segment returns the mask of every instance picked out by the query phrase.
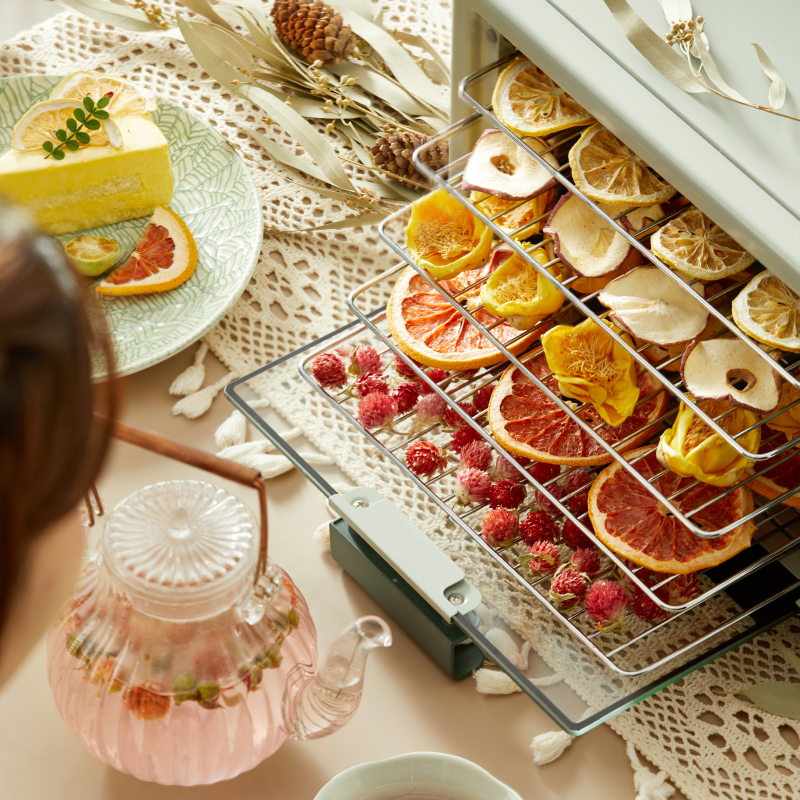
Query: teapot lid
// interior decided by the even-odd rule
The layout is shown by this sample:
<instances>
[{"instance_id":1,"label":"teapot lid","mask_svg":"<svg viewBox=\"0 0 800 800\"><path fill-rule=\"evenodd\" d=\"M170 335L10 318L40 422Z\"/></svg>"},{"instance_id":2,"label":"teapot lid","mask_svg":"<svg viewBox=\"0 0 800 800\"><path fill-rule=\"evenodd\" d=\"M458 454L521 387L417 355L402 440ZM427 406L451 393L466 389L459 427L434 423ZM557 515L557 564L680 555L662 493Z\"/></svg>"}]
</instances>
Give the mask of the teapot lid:
<instances>
[{"instance_id":1,"label":"teapot lid","mask_svg":"<svg viewBox=\"0 0 800 800\"><path fill-rule=\"evenodd\" d=\"M100 549L103 561L112 575L122 586L134 604L147 613L170 619L194 619L216 613L236 602L249 589L258 556L260 531L247 507L237 498L221 488L198 481L176 480L150 485L128 496L115 507L108 518Z\"/></svg>"}]
</instances>

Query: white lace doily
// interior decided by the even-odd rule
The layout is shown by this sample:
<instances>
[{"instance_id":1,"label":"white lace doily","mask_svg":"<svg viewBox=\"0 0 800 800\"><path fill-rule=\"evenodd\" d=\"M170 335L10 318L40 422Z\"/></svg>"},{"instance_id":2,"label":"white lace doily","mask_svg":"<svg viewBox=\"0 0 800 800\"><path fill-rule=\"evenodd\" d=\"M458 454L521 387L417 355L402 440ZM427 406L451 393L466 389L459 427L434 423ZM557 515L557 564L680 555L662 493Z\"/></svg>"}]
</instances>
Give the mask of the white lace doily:
<instances>
[{"instance_id":1,"label":"white lace doily","mask_svg":"<svg viewBox=\"0 0 800 800\"><path fill-rule=\"evenodd\" d=\"M342 204L302 190L284 178L288 169L270 159L239 127L247 124L295 151L295 143L273 125L265 126L257 109L245 100L223 91L198 68L185 46L168 38L124 33L67 12L0 47L0 76L93 69L127 76L205 118L243 153L260 189L266 228L261 259L246 293L229 314L205 339L234 375L242 375L350 321L345 299L351 288L393 265L374 228L312 233L277 233L337 220L353 212ZM693 800L721 799L790 800L800 795L800 724L764 713L739 697L714 693L716 689L733 690L761 680L798 680L769 636L762 636L611 720L609 724ZM502 583L491 562L449 525L435 506L406 482L352 428L308 392L298 393L296 377L290 384L277 379L262 387L270 402L357 483L372 486L401 505L442 549L463 565L490 605L528 639L553 670L558 670L565 646L558 635L544 635L548 617ZM426 36L446 58L449 54L449 2L443 0L384 2L386 23ZM581 681L573 680L573 687L584 699L596 692L598 676L588 655L584 657ZM780 628L784 639L797 643L800 627L790 622ZM639 797L667 797L645 787L637 773ZM346 148L346 141L333 132L329 137L337 148ZM358 177L361 168L347 166Z\"/></svg>"}]
</instances>

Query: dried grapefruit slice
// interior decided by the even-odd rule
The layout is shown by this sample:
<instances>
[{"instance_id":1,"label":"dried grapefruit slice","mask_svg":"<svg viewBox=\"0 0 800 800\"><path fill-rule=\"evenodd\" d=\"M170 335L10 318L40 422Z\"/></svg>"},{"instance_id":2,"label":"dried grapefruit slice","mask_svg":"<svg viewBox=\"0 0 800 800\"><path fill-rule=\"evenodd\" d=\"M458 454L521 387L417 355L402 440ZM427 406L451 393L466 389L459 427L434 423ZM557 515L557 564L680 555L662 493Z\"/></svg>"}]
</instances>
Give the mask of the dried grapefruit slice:
<instances>
[{"instance_id":1,"label":"dried grapefruit slice","mask_svg":"<svg viewBox=\"0 0 800 800\"><path fill-rule=\"evenodd\" d=\"M652 494L618 464L614 463L603 471L594 482L589 494L589 515L598 538L617 554L639 565L658 572L684 574L717 565L749 546L756 525L751 521L742 524L729 533L714 539L706 539L696 536L674 517L668 514ZM753 499L748 487L739 487L725 497L718 497L725 491L707 484L697 483L672 500L683 513L720 498L691 518L699 525L715 530L728 525L753 510ZM626 454L627 461L643 455L634 465L636 471L648 479L665 471L653 451L643 448ZM652 482L664 496L669 497L695 482L669 472Z\"/></svg>"},{"instance_id":2,"label":"dried grapefruit slice","mask_svg":"<svg viewBox=\"0 0 800 800\"><path fill-rule=\"evenodd\" d=\"M402 273L393 290L387 308L387 323L398 346L405 353L423 364L448 370L477 368L505 361L505 356L414 270L409 268ZM464 272L456 278L439 282L438 287L453 295L479 280L500 265L496 259L478 269ZM505 322L492 330L492 334L503 343L520 336L520 331ZM537 328L508 347L515 354L521 352L543 329ZM479 305L480 285L458 298L471 309ZM488 327L500 319L483 309L474 312L475 319Z\"/></svg>"},{"instance_id":3,"label":"dried grapefruit slice","mask_svg":"<svg viewBox=\"0 0 800 800\"><path fill-rule=\"evenodd\" d=\"M698 209L691 207L659 229L651 238L651 250L665 263L691 277L708 280L720 279L742 271L753 263L754 258L717 225Z\"/></svg>"},{"instance_id":4,"label":"dried grapefruit slice","mask_svg":"<svg viewBox=\"0 0 800 800\"><path fill-rule=\"evenodd\" d=\"M752 279L735 299L732 305L733 318L737 325L754 339L777 348L794 352L800 352L800 296L790 287L768 271L764 271Z\"/></svg>"},{"instance_id":5,"label":"dried grapefruit slice","mask_svg":"<svg viewBox=\"0 0 800 800\"><path fill-rule=\"evenodd\" d=\"M521 58L512 62L499 76L493 95L493 108L499 120L515 133L522 136L544 136L572 127L589 123L594 119L584 108L527 58Z\"/></svg>"},{"instance_id":6,"label":"dried grapefruit slice","mask_svg":"<svg viewBox=\"0 0 800 800\"><path fill-rule=\"evenodd\" d=\"M507 450L515 454L546 462L566 465L597 465L609 463L613 458L602 447L517 368L513 366L506 370L491 397L488 416L491 429L500 444ZM660 387L660 382L648 374L638 376L639 397L648 399L636 407L631 415L619 426L602 425L596 432L611 445L623 442L617 449L622 452L635 448L657 432L657 420L665 413L669 396L663 391L650 398ZM544 355L540 354L527 361L526 367L558 395L558 385L548 366ZM593 427L602 421L594 410L589 406L578 413Z\"/></svg>"},{"instance_id":7,"label":"dried grapefruit slice","mask_svg":"<svg viewBox=\"0 0 800 800\"><path fill-rule=\"evenodd\" d=\"M771 500L791 489L800 490L800 450L795 450L796 454L781 462L786 453L782 454L764 462L758 462L756 469L770 468L768 472L752 480L749 484L754 492ZM782 433L776 438L772 438L761 445L761 451L772 450L788 442L786 435ZM800 509L800 492L783 500L781 504Z\"/></svg>"},{"instance_id":8,"label":"dried grapefruit slice","mask_svg":"<svg viewBox=\"0 0 800 800\"><path fill-rule=\"evenodd\" d=\"M148 294L167 291L181 285L194 273L197 263L197 249L192 234L182 219L172 211L163 207L157 207L135 249L126 263L112 271L96 288L97 293L104 295Z\"/></svg>"},{"instance_id":9,"label":"dried grapefruit slice","mask_svg":"<svg viewBox=\"0 0 800 800\"><path fill-rule=\"evenodd\" d=\"M648 165L610 131L597 122L584 132L570 151L569 160L575 186L588 197L598 202L619 205L648 206L664 202L677 193L675 189L656 175Z\"/></svg>"}]
</instances>

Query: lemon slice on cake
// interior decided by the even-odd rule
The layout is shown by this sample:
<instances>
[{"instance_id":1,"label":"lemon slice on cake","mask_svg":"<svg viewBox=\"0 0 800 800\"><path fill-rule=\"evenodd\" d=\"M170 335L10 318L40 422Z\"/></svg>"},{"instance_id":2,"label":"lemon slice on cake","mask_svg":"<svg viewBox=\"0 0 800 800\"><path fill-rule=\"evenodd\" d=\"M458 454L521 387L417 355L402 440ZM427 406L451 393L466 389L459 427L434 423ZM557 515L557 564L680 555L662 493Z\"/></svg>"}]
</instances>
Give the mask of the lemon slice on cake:
<instances>
[{"instance_id":1,"label":"lemon slice on cake","mask_svg":"<svg viewBox=\"0 0 800 800\"><path fill-rule=\"evenodd\" d=\"M659 229L651 238L651 249L663 262L691 277L708 280L720 279L742 271L753 263L754 258L717 225L698 209L691 207Z\"/></svg>"},{"instance_id":2,"label":"lemon slice on cake","mask_svg":"<svg viewBox=\"0 0 800 800\"><path fill-rule=\"evenodd\" d=\"M89 71L78 71L70 75L54 88L50 96L50 100L61 100L80 101L88 95L96 102L99 98L111 94L110 102L106 109L111 116L123 116L133 114L146 114L157 109L157 101L152 93L139 87L131 81L122 78Z\"/></svg>"},{"instance_id":3,"label":"lemon slice on cake","mask_svg":"<svg viewBox=\"0 0 800 800\"><path fill-rule=\"evenodd\" d=\"M664 202L676 194L676 190L654 173L648 165L610 131L597 122L584 132L569 152L569 161L575 185L586 196L597 202L619 205L648 206Z\"/></svg>"},{"instance_id":4,"label":"lemon slice on cake","mask_svg":"<svg viewBox=\"0 0 800 800\"><path fill-rule=\"evenodd\" d=\"M735 299L732 305L733 318L737 325L754 339L782 350L800 352L800 296L786 284L768 271L764 271L752 279Z\"/></svg>"},{"instance_id":5,"label":"lemon slice on cake","mask_svg":"<svg viewBox=\"0 0 800 800\"><path fill-rule=\"evenodd\" d=\"M56 145L62 144L55 133L59 129L63 130L67 128L67 120L73 117L73 112L77 105L81 105L81 101L72 99L56 100L51 99L37 104L24 114L13 130L11 145L12 149L18 151L27 151L40 149L44 141L49 141ZM100 147L110 145L115 148L122 147L122 138L119 128L113 119L101 120L101 127L95 131L84 129L90 138L89 147Z\"/></svg>"},{"instance_id":6,"label":"lemon slice on cake","mask_svg":"<svg viewBox=\"0 0 800 800\"><path fill-rule=\"evenodd\" d=\"M175 212L163 207L157 207L134 251L126 263L112 271L96 288L97 293L104 295L120 295L149 294L167 291L185 283L195 271L197 263L197 250L194 238L183 220Z\"/></svg>"},{"instance_id":7,"label":"lemon slice on cake","mask_svg":"<svg viewBox=\"0 0 800 800\"><path fill-rule=\"evenodd\" d=\"M579 125L583 125L593 121L593 117L576 101L528 59L522 58L514 61L499 76L493 95L493 108L499 120L519 136L544 136Z\"/></svg>"}]
</instances>

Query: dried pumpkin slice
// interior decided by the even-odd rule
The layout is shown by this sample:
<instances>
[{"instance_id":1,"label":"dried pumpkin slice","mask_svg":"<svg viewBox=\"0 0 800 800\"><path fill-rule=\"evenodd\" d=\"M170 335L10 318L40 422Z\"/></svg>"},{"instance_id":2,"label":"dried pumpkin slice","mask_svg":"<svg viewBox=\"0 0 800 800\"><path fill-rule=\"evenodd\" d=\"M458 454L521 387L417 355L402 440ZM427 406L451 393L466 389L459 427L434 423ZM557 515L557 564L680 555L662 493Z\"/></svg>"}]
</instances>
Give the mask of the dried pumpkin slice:
<instances>
[{"instance_id":1,"label":"dried pumpkin slice","mask_svg":"<svg viewBox=\"0 0 800 800\"><path fill-rule=\"evenodd\" d=\"M529 60L523 57L512 62L499 76L492 98L493 108L499 120L515 133L521 136L545 136L562 130L591 122L593 118L584 108Z\"/></svg>"},{"instance_id":2,"label":"dried pumpkin slice","mask_svg":"<svg viewBox=\"0 0 800 800\"><path fill-rule=\"evenodd\" d=\"M453 278L465 270L478 268L484 263L490 251L493 237L491 229L444 189L439 189L412 203L410 219L406 227L407 247L417 264L427 270L437 279Z\"/></svg>"},{"instance_id":3,"label":"dried pumpkin slice","mask_svg":"<svg viewBox=\"0 0 800 800\"><path fill-rule=\"evenodd\" d=\"M732 306L733 318L737 325L750 336L761 342L787 351L800 352L800 296L790 287L768 271L764 271L752 279L735 299Z\"/></svg>"},{"instance_id":4,"label":"dried pumpkin slice","mask_svg":"<svg viewBox=\"0 0 800 800\"><path fill-rule=\"evenodd\" d=\"M683 286L656 266L639 267L611 281L598 295L598 301L611 310L611 319L638 340L666 348L686 343L700 336L708 323L709 313L695 295L693 289L702 297L704 293L704 285L698 284L691 289Z\"/></svg>"},{"instance_id":5,"label":"dried pumpkin slice","mask_svg":"<svg viewBox=\"0 0 800 800\"><path fill-rule=\"evenodd\" d=\"M743 456L708 425L689 404L681 403L680 409L672 427L662 433L657 450L657 456L660 463L681 477L694 478L704 483L721 487L731 486L739 481L754 462ZM698 402L698 407L713 419L725 414L715 423L732 436L740 433L758 422L758 417L754 412L741 408L736 408L729 414L730 406L726 400L707 400ZM756 427L736 440L749 452L756 452L760 442L760 428Z\"/></svg>"},{"instance_id":6,"label":"dried pumpkin slice","mask_svg":"<svg viewBox=\"0 0 800 800\"><path fill-rule=\"evenodd\" d=\"M491 264L497 262L501 265L494 269L488 280L481 285L480 298L485 309L490 313L506 319L510 325L521 330L527 330L535 327L560 308L564 301L564 295L523 258L510 249L500 248L493 252ZM542 267L548 263L546 254L542 248L536 248L530 254ZM549 269L550 273L560 278L560 272L556 266Z\"/></svg>"},{"instance_id":7,"label":"dried pumpkin slice","mask_svg":"<svg viewBox=\"0 0 800 800\"><path fill-rule=\"evenodd\" d=\"M610 336L607 330L589 318L576 326L558 325L545 333L541 340L547 362L555 377L562 395L592 405L602 419L613 426L618 426L632 414L639 397L636 373L636 363L632 356Z\"/></svg>"},{"instance_id":8,"label":"dried pumpkin slice","mask_svg":"<svg viewBox=\"0 0 800 800\"><path fill-rule=\"evenodd\" d=\"M708 280L720 279L742 271L753 263L754 258L717 225L698 209L691 207L659 229L651 238L651 249L663 262L691 277Z\"/></svg>"},{"instance_id":9,"label":"dried pumpkin slice","mask_svg":"<svg viewBox=\"0 0 800 800\"><path fill-rule=\"evenodd\" d=\"M575 185L584 194L597 202L619 205L648 206L664 202L676 194L676 190L654 173L650 167L611 132L597 122L584 132L569 152L569 160Z\"/></svg>"},{"instance_id":10,"label":"dried pumpkin slice","mask_svg":"<svg viewBox=\"0 0 800 800\"><path fill-rule=\"evenodd\" d=\"M485 215L493 219L494 224L498 226L502 231L521 239L530 237L540 232L545 224L545 216L551 204L554 194L554 190L548 190L525 202L506 200L481 192L471 191L470 198Z\"/></svg>"}]
</instances>

